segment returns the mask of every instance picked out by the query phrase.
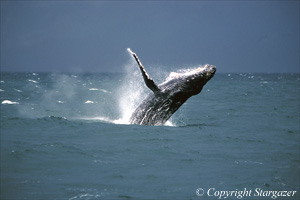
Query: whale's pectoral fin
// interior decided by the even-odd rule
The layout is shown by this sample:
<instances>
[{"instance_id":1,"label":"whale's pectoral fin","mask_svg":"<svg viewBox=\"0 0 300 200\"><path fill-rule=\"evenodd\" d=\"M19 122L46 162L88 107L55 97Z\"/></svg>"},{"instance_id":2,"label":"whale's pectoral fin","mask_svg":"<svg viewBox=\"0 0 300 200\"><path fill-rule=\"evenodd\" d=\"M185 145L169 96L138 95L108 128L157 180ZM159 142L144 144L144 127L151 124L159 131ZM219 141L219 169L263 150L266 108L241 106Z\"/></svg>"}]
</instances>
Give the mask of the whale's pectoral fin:
<instances>
[{"instance_id":1,"label":"whale's pectoral fin","mask_svg":"<svg viewBox=\"0 0 300 200\"><path fill-rule=\"evenodd\" d=\"M155 93L160 92L160 90L151 77L149 76L144 67L137 56L136 53L132 52L129 48L128 50L133 56L137 62L139 66L143 76L143 78L148 88L152 90Z\"/></svg>"}]
</instances>

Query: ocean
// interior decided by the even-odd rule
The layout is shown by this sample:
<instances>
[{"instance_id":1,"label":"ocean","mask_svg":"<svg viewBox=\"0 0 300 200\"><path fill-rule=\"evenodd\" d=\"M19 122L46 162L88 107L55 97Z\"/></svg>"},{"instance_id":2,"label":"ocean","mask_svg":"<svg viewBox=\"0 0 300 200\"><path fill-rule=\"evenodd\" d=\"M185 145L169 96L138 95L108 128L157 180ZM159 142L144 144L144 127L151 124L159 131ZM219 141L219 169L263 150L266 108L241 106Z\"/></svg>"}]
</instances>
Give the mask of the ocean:
<instances>
[{"instance_id":1,"label":"ocean","mask_svg":"<svg viewBox=\"0 0 300 200\"><path fill-rule=\"evenodd\" d=\"M22 199L52 200L107 199L171 200L255 199L300 199L299 178L300 174L299 141L299 115L300 81L299 74L266 74L247 73L237 74L217 73L204 87L201 93L190 98L172 117L164 126L145 126L128 124L128 119L134 110L150 91L145 87L139 71L130 72L130 66L122 73L14 73L2 72L0 89L1 119L1 200ZM166 78L168 72L161 71L150 73L157 82Z\"/></svg>"}]
</instances>

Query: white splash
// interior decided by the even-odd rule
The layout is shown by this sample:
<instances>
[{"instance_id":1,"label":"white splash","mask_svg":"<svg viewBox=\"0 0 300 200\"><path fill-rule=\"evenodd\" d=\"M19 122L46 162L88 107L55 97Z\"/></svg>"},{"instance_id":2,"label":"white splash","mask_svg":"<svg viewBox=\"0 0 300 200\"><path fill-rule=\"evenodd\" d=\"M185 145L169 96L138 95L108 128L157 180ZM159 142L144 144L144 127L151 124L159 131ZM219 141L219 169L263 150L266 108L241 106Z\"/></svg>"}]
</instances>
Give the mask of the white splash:
<instances>
[{"instance_id":1,"label":"white splash","mask_svg":"<svg viewBox=\"0 0 300 200\"><path fill-rule=\"evenodd\" d=\"M79 119L85 120L96 121L101 121L116 124L130 124L130 118L135 110L142 102L148 95L151 91L147 88L145 84L138 65L132 55L133 52L128 48L127 50L130 55L130 60L127 65L124 66L125 71L125 75L124 79L120 80L120 88L115 92L113 92L114 96L117 100L117 105L119 109L118 109L120 113L119 118L115 119L107 117L106 118L106 114L95 117L84 117ZM159 77L163 74L164 81L167 74L160 69L158 69L157 73L153 73L157 76L154 77ZM101 91L107 93L113 93L106 90L98 88L89 88L90 91ZM163 125L168 126L176 126L172 121L172 119L170 119ZM179 72L188 73L194 73L193 70L200 70L195 68L188 70L182 70ZM88 100L84 103L94 103L92 100Z\"/></svg>"},{"instance_id":2,"label":"white splash","mask_svg":"<svg viewBox=\"0 0 300 200\"><path fill-rule=\"evenodd\" d=\"M83 117L79 119L81 120L94 121L98 121L110 123L115 124L128 124L130 123L125 120L121 119L111 119L107 117L97 116L99 117Z\"/></svg>"},{"instance_id":3,"label":"white splash","mask_svg":"<svg viewBox=\"0 0 300 200\"><path fill-rule=\"evenodd\" d=\"M100 89L96 88L91 88L88 90L93 91L98 91Z\"/></svg>"},{"instance_id":4,"label":"white splash","mask_svg":"<svg viewBox=\"0 0 300 200\"><path fill-rule=\"evenodd\" d=\"M115 122L113 123L128 124L129 124L129 121L132 114L140 103L146 98L147 94L145 89L146 89L144 85L145 85L141 75L137 64L133 57L130 54L130 61L125 67L125 72L126 74L118 93L119 94L118 98L119 100L118 105L119 103L119 109L121 113L121 118L113 121ZM129 48L128 50L127 48L128 52L132 53L132 52Z\"/></svg>"},{"instance_id":5,"label":"white splash","mask_svg":"<svg viewBox=\"0 0 300 200\"><path fill-rule=\"evenodd\" d=\"M9 100L5 100L1 102L3 103L1 104L19 104L19 102L14 102Z\"/></svg>"},{"instance_id":6,"label":"white splash","mask_svg":"<svg viewBox=\"0 0 300 200\"><path fill-rule=\"evenodd\" d=\"M88 100L84 103L87 104L92 104L96 102Z\"/></svg>"},{"instance_id":7,"label":"white splash","mask_svg":"<svg viewBox=\"0 0 300 200\"><path fill-rule=\"evenodd\" d=\"M172 119L169 120L163 125L168 126L172 126L170 127L177 126L170 120Z\"/></svg>"}]
</instances>

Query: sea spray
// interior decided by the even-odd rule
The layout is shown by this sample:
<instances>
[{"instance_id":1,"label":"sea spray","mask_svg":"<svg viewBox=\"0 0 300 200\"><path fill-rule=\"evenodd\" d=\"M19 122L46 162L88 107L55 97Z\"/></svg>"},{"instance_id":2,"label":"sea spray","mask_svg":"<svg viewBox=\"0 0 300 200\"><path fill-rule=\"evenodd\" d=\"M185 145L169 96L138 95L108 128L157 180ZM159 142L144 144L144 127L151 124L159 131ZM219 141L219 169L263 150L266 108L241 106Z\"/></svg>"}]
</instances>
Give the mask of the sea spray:
<instances>
[{"instance_id":1,"label":"sea spray","mask_svg":"<svg viewBox=\"0 0 300 200\"><path fill-rule=\"evenodd\" d=\"M144 100L151 91L147 88L142 77L140 70L139 70L135 60L131 55L133 52L128 48L127 50L130 55L130 61L125 67L125 77L121 87L120 88L119 104L121 115L120 119L114 121L114 123L129 124L130 119L132 114L135 110ZM156 67L156 71L150 74L159 80L165 80L167 73L163 72L161 67ZM170 119L166 124L168 126L174 126Z\"/></svg>"},{"instance_id":2,"label":"sea spray","mask_svg":"<svg viewBox=\"0 0 300 200\"><path fill-rule=\"evenodd\" d=\"M124 66L125 70L125 77L119 89L119 93L118 102L121 115L121 117L117 120L115 120L115 123L128 124L129 124L129 120L132 114L138 105L143 101L147 94L147 89L145 85L139 70L134 59L135 58L129 57L131 58L128 64Z\"/></svg>"},{"instance_id":3,"label":"sea spray","mask_svg":"<svg viewBox=\"0 0 300 200\"><path fill-rule=\"evenodd\" d=\"M94 118L99 116L112 119L117 118L117 112L115 108L117 104L114 96L112 88L116 88L118 77L113 75L99 74L76 74L76 76L71 74L50 74L44 76L38 84L40 88L32 88L32 81L27 83L22 90L30 90L31 92L26 101L23 100L18 108L19 113L23 116L29 118L38 118L52 116L65 117L69 119ZM90 90L90 88L98 88L98 90Z\"/></svg>"},{"instance_id":4,"label":"sea spray","mask_svg":"<svg viewBox=\"0 0 300 200\"><path fill-rule=\"evenodd\" d=\"M129 55L128 63L122 67L124 74L34 74L28 74L23 87L19 88L23 91L30 91L30 93L23 93L26 98L19 102L20 104L17 108L21 116L28 118L39 118L52 116L63 117L67 118L68 120L79 119L97 121L101 121L118 124L129 124L129 120L132 114L135 110L151 92L146 86L143 79L140 71L133 57ZM156 65L147 65L151 76L158 83L163 82L169 74L165 66ZM174 125L169 121L165 125ZM28 80L39 80L36 83Z\"/></svg>"},{"instance_id":5,"label":"sea spray","mask_svg":"<svg viewBox=\"0 0 300 200\"><path fill-rule=\"evenodd\" d=\"M65 115L62 117L68 117L72 115L71 111L75 109L72 108L75 97L77 93L76 80L69 75L61 74L52 74L48 76L43 81L50 84L44 84L44 85L37 83L35 84L39 84L39 88L32 88L31 95L27 98L31 100L31 104L26 104L19 108L19 113L25 117L32 118L37 118L51 116L58 116ZM30 83L24 86L26 88L30 88L32 83Z\"/></svg>"}]
</instances>

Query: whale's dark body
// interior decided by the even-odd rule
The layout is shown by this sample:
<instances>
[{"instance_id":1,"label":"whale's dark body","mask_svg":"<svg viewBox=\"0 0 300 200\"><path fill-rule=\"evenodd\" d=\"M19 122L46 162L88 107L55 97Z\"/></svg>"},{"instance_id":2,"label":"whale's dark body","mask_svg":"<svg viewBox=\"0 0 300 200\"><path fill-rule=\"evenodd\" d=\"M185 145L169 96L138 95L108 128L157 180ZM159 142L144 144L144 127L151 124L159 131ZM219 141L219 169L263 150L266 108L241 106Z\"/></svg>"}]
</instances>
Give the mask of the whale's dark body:
<instances>
[{"instance_id":1,"label":"whale's dark body","mask_svg":"<svg viewBox=\"0 0 300 200\"><path fill-rule=\"evenodd\" d=\"M188 72L182 73L178 73L172 78L164 82L157 86L154 82L149 76L138 58L136 54L128 49L138 63L147 87L153 91L137 108L133 113L130 119L130 123L134 124L147 125L163 125L178 109L187 99L196 94L200 93L204 85L212 78L216 71L215 67L211 65L207 65L203 68L198 68L194 70Z\"/></svg>"}]
</instances>

